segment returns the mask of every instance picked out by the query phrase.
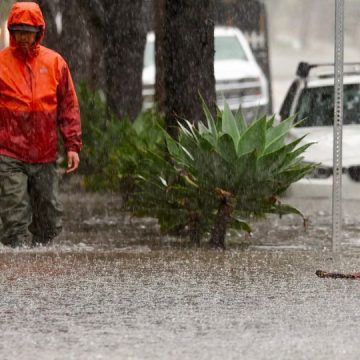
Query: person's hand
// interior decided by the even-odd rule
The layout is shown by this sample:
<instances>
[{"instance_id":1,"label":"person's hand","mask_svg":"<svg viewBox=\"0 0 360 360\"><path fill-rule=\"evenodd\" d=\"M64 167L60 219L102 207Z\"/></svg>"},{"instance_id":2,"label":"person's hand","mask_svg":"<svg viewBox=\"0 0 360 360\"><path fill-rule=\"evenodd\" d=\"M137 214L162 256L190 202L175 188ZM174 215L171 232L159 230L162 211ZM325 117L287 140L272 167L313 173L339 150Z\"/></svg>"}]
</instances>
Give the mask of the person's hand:
<instances>
[{"instance_id":1,"label":"person's hand","mask_svg":"<svg viewBox=\"0 0 360 360\"><path fill-rule=\"evenodd\" d=\"M69 173L75 171L79 166L80 160L79 155L77 152L73 151L68 151L67 154L67 168L66 173Z\"/></svg>"}]
</instances>

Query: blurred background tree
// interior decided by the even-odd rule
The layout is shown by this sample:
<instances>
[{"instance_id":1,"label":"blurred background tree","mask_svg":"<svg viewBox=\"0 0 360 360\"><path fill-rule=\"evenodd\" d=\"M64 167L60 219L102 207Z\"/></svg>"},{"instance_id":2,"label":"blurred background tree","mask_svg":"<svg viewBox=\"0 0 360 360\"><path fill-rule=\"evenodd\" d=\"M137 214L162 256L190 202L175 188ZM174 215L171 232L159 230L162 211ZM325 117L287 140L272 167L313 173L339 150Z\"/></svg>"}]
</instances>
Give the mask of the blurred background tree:
<instances>
[{"instance_id":1,"label":"blurred background tree","mask_svg":"<svg viewBox=\"0 0 360 360\"><path fill-rule=\"evenodd\" d=\"M35 0L41 6L47 25L44 45L60 52L68 62L76 83L84 80L93 88L101 88L105 93L109 109L120 118L127 116L131 119L135 119L142 109L142 78L143 56L147 31L154 27L150 23L154 18L148 14L149 6L161 9L161 2L156 0L125 0L120 2L111 0L61 0L55 1ZM202 117L202 113L198 93L200 92L209 104L215 102L215 87L213 71L213 0L203 0L195 2L187 0L177 2L167 1L164 13L157 16L159 29L167 29L163 44L167 62L157 64L159 74L166 74L168 81L166 86L168 119L172 124L176 122L174 114L179 118L198 119Z\"/></svg>"},{"instance_id":2,"label":"blurred background tree","mask_svg":"<svg viewBox=\"0 0 360 360\"><path fill-rule=\"evenodd\" d=\"M142 81L141 77L143 62L143 53L145 42L145 32L141 19L141 8L142 0L116 2L111 0L98 0L82 1L60 0L56 3L50 3L46 0L38 0L47 22L49 30L46 35L44 44L59 51L66 59L77 83L83 79L93 88L102 88L106 96L108 105L111 111L120 117L128 116L133 120L141 110L142 102Z\"/></svg>"},{"instance_id":3,"label":"blurred background tree","mask_svg":"<svg viewBox=\"0 0 360 360\"><path fill-rule=\"evenodd\" d=\"M216 100L215 91L214 64L214 0L199 0L195 2L191 0L180 0L175 2L171 0L155 0L155 11L159 12L155 18L157 22L155 26L157 54L157 72L163 75L161 79L157 78L156 81L162 81L162 95L157 95L162 101L163 109L168 130L172 135L176 137L177 122L186 119L196 122L203 119L203 112L200 100L200 94L211 107L214 113ZM157 90L161 91L158 86Z\"/></svg>"}]
</instances>

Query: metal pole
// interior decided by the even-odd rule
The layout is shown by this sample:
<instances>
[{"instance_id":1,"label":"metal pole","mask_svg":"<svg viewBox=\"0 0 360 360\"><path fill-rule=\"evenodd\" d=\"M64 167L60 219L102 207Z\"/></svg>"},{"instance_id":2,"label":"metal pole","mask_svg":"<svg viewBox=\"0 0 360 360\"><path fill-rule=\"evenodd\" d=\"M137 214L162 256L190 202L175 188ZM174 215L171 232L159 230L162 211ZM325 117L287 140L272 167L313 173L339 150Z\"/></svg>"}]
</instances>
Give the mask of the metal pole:
<instances>
[{"instance_id":1,"label":"metal pole","mask_svg":"<svg viewBox=\"0 0 360 360\"><path fill-rule=\"evenodd\" d=\"M333 223L332 234L332 252L338 250L341 240L342 214L342 196L341 192L342 182L342 137L343 115L343 73L344 51L344 0L335 0L335 83L334 92L335 90L334 119L334 135L333 158L333 183L332 206Z\"/></svg>"}]
</instances>

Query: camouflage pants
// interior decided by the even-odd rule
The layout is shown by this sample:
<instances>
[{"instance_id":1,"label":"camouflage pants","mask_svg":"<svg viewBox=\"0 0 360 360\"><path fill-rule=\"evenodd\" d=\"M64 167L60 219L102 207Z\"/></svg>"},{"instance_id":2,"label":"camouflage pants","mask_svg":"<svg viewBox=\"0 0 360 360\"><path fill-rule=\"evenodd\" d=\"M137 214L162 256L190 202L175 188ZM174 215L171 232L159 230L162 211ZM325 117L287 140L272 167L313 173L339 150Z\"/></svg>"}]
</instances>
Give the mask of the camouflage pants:
<instances>
[{"instance_id":1,"label":"camouflage pants","mask_svg":"<svg viewBox=\"0 0 360 360\"><path fill-rule=\"evenodd\" d=\"M62 226L61 221L62 207L59 201L58 190L58 176L55 163L37 164L30 164L11 158L0 155L0 217L2 224L0 239L5 245L9 245L14 247L24 245L32 245L40 243L44 244L50 241L61 232Z\"/></svg>"}]
</instances>

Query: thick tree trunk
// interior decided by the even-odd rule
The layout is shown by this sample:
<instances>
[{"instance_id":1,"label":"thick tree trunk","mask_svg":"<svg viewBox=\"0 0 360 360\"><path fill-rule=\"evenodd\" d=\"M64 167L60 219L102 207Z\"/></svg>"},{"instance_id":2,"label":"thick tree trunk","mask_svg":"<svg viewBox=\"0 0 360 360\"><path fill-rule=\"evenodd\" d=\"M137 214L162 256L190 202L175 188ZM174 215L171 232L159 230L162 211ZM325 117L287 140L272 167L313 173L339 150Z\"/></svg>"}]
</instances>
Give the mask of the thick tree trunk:
<instances>
[{"instance_id":1,"label":"thick tree trunk","mask_svg":"<svg viewBox=\"0 0 360 360\"><path fill-rule=\"evenodd\" d=\"M93 48L93 43L97 40L101 33L100 29L94 27L88 16L90 9L96 10L86 2L70 0L61 0L58 2L50 2L46 0L36 0L42 10L46 23L46 31L44 41L44 45L60 53L66 60L71 70L75 83L79 83L80 80L86 80L92 84L94 83L92 73L96 71L96 78L100 79L99 71L101 63L101 54L103 52ZM61 29L58 29L55 20L60 13L62 21ZM100 56L97 57L96 66L93 66L93 55L96 50Z\"/></svg>"},{"instance_id":2,"label":"thick tree trunk","mask_svg":"<svg viewBox=\"0 0 360 360\"><path fill-rule=\"evenodd\" d=\"M142 19L142 0L125 0L121 1L105 0L72 1L68 0L60 0L59 4L62 14L63 30L61 36L56 35L55 14L47 0L37 0L46 15L48 24L47 45L61 53L68 62L76 82L86 79L94 87L99 87L103 84L110 110L120 117L127 115L133 120L141 110L142 104L142 78L143 56L145 41L145 29Z\"/></svg>"},{"instance_id":3,"label":"thick tree trunk","mask_svg":"<svg viewBox=\"0 0 360 360\"><path fill-rule=\"evenodd\" d=\"M192 122L196 122L204 118L199 93L203 97L211 109L215 110L214 50L214 28L213 13L214 7L213 0L180 0L176 1L170 0L165 0L164 43L164 85L166 93L165 104L165 116L169 133L176 138L177 132L177 122L185 118Z\"/></svg>"},{"instance_id":4,"label":"thick tree trunk","mask_svg":"<svg viewBox=\"0 0 360 360\"><path fill-rule=\"evenodd\" d=\"M82 13L84 23L86 24L87 31L89 39L89 46L90 52L88 60L88 74L86 79L93 90L102 89L106 90L106 87L104 57L104 50L106 38L105 27L106 17L104 7L104 5L101 0L88 0L90 1L76 0L77 4Z\"/></svg>"},{"instance_id":5,"label":"thick tree trunk","mask_svg":"<svg viewBox=\"0 0 360 360\"><path fill-rule=\"evenodd\" d=\"M38 0L37 2L41 8L45 21L46 25L46 29L43 44L48 47L56 51L60 51L60 45L59 47L60 40L60 36L57 30L57 25L56 27L55 19L58 8L55 4L46 0Z\"/></svg>"},{"instance_id":6,"label":"thick tree trunk","mask_svg":"<svg viewBox=\"0 0 360 360\"><path fill-rule=\"evenodd\" d=\"M103 36L101 35L96 36L95 34L90 34L90 44L91 52L89 60L89 67L90 65L89 72L88 81L92 89L95 90L100 89L98 88L105 89L106 87L106 82L104 78L105 70L103 54Z\"/></svg>"},{"instance_id":7,"label":"thick tree trunk","mask_svg":"<svg viewBox=\"0 0 360 360\"><path fill-rule=\"evenodd\" d=\"M165 8L165 0L153 0L154 10L154 17L155 39L155 57L156 69L155 92L155 101L157 108L159 112L164 112L165 100L166 96L165 85L164 62L164 30Z\"/></svg>"},{"instance_id":8,"label":"thick tree trunk","mask_svg":"<svg viewBox=\"0 0 360 360\"><path fill-rule=\"evenodd\" d=\"M105 24L106 43L105 50L105 61L106 81L107 87L106 92L108 104L111 110L117 115L121 117L128 116L133 120L138 115L142 107L142 79L143 57L145 42L145 29L142 23L142 0L125 0L121 1L105 0L104 1L106 11Z\"/></svg>"},{"instance_id":9,"label":"thick tree trunk","mask_svg":"<svg viewBox=\"0 0 360 360\"><path fill-rule=\"evenodd\" d=\"M87 33L87 26L80 26L80 24L84 24L85 22L82 12L74 0L62 0L59 2L62 22L61 27L61 32L59 35L59 40L58 49L68 64L75 83L87 78L88 68L88 59L90 55L89 48L89 37Z\"/></svg>"},{"instance_id":10,"label":"thick tree trunk","mask_svg":"<svg viewBox=\"0 0 360 360\"><path fill-rule=\"evenodd\" d=\"M89 66L89 59L91 55L90 43L88 29L86 26L79 26L79 24L84 24L85 20L82 12L76 1L72 0L62 0L61 3L62 21L61 44L61 53L68 63L70 69L75 82L79 84L79 81L87 79L90 71Z\"/></svg>"}]
</instances>

